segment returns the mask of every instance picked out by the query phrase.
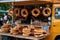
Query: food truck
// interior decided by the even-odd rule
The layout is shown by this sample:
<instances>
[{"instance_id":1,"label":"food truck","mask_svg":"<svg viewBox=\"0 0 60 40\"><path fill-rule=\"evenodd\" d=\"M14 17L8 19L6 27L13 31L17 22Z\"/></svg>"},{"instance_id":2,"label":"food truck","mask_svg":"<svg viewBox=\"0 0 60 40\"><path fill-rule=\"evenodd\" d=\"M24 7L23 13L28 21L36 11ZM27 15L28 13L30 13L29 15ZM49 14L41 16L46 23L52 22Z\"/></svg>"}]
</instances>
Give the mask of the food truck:
<instances>
[{"instance_id":1,"label":"food truck","mask_svg":"<svg viewBox=\"0 0 60 40\"><path fill-rule=\"evenodd\" d=\"M60 26L59 28L60 24L59 26L60 22L60 0L22 0L24 1L20 1L16 2L17 1L13 2L12 0L12 8L9 9L9 11L8 16L9 14L12 18L12 25L14 23L18 26L16 26L12 28L11 24L4 24L1 28L1 32L3 33L0 33L2 35L10 36L18 38L30 39L37 40L41 39L44 40L60 40ZM10 32L7 31L7 30L10 30ZM6 29L7 29L6 32L5 29ZM8 34L9 32L11 34ZM19 36L19 34L20 34L20 35ZM7 40L8 40L8 39L7 38Z\"/></svg>"}]
</instances>

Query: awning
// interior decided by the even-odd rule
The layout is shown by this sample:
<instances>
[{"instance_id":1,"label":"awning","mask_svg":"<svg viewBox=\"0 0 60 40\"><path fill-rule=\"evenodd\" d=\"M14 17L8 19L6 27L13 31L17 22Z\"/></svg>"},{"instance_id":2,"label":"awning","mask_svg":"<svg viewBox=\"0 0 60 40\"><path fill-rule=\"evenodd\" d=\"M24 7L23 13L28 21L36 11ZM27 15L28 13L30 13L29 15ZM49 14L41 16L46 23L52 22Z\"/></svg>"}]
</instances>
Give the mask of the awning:
<instances>
[{"instance_id":1,"label":"awning","mask_svg":"<svg viewBox=\"0 0 60 40\"><path fill-rule=\"evenodd\" d=\"M1 12L7 12L9 11L1 10L0 11Z\"/></svg>"}]
</instances>

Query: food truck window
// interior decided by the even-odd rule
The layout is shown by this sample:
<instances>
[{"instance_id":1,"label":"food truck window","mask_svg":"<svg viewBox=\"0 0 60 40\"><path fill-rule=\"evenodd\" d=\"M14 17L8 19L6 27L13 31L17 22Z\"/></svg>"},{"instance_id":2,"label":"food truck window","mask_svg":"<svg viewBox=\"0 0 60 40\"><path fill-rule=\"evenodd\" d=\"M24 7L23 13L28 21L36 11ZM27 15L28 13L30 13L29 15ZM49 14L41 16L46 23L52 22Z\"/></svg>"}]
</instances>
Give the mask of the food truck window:
<instances>
[{"instance_id":1,"label":"food truck window","mask_svg":"<svg viewBox=\"0 0 60 40\"><path fill-rule=\"evenodd\" d=\"M55 17L56 19L60 19L60 8L56 8L55 11Z\"/></svg>"}]
</instances>

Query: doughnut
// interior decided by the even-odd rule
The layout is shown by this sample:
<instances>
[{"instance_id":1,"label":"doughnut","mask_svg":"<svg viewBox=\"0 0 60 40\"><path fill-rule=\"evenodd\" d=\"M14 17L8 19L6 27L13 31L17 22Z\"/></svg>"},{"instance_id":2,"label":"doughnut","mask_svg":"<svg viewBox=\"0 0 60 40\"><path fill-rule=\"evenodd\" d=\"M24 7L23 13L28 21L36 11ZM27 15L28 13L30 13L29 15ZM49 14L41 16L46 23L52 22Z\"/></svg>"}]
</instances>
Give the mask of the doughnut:
<instances>
[{"instance_id":1,"label":"doughnut","mask_svg":"<svg viewBox=\"0 0 60 40\"><path fill-rule=\"evenodd\" d=\"M13 8L10 8L8 14L8 15L13 16L14 10Z\"/></svg>"},{"instance_id":2,"label":"doughnut","mask_svg":"<svg viewBox=\"0 0 60 40\"><path fill-rule=\"evenodd\" d=\"M38 8L34 8L31 12L34 17L36 17L40 15L40 10ZM35 13L36 12L38 13Z\"/></svg>"},{"instance_id":3,"label":"doughnut","mask_svg":"<svg viewBox=\"0 0 60 40\"><path fill-rule=\"evenodd\" d=\"M51 12L51 9L49 8L44 8L43 13L43 15L47 17L50 16ZM44 11L48 10L50 12L47 13Z\"/></svg>"},{"instance_id":4,"label":"doughnut","mask_svg":"<svg viewBox=\"0 0 60 40\"><path fill-rule=\"evenodd\" d=\"M27 17L28 16L28 12L27 9L23 9L21 10L21 14L23 17Z\"/></svg>"},{"instance_id":5,"label":"doughnut","mask_svg":"<svg viewBox=\"0 0 60 40\"><path fill-rule=\"evenodd\" d=\"M16 17L19 17L20 15L20 8L18 8L14 9L14 10Z\"/></svg>"}]
</instances>

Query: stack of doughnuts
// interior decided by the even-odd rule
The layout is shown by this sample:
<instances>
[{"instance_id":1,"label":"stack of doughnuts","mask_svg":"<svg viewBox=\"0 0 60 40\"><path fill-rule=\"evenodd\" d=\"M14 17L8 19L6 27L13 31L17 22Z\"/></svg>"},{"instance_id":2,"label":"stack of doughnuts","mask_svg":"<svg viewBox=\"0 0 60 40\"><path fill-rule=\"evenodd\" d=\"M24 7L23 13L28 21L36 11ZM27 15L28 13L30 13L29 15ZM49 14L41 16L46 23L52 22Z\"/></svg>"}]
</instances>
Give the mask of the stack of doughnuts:
<instances>
[{"instance_id":1,"label":"stack of doughnuts","mask_svg":"<svg viewBox=\"0 0 60 40\"><path fill-rule=\"evenodd\" d=\"M37 37L42 37L46 36L47 32L46 31L39 28L35 28L34 31L34 36Z\"/></svg>"},{"instance_id":2,"label":"stack of doughnuts","mask_svg":"<svg viewBox=\"0 0 60 40\"><path fill-rule=\"evenodd\" d=\"M11 28L10 33L11 34L15 35L19 34L18 30L15 28Z\"/></svg>"},{"instance_id":3,"label":"stack of doughnuts","mask_svg":"<svg viewBox=\"0 0 60 40\"><path fill-rule=\"evenodd\" d=\"M24 33L21 35L25 36L29 36L31 34L30 30L31 32L31 29L27 27L24 27L22 31Z\"/></svg>"},{"instance_id":4,"label":"stack of doughnuts","mask_svg":"<svg viewBox=\"0 0 60 40\"><path fill-rule=\"evenodd\" d=\"M34 34L34 27L35 26L31 25L27 27L31 29L31 32L30 30L32 37Z\"/></svg>"},{"instance_id":5,"label":"stack of doughnuts","mask_svg":"<svg viewBox=\"0 0 60 40\"><path fill-rule=\"evenodd\" d=\"M22 33L22 25L21 27L18 23L17 26L16 26L13 28L11 28L10 33L16 35L20 33Z\"/></svg>"},{"instance_id":6,"label":"stack of doughnuts","mask_svg":"<svg viewBox=\"0 0 60 40\"><path fill-rule=\"evenodd\" d=\"M11 27L12 26L8 24L4 24L1 28L1 32L6 33L8 33L10 31Z\"/></svg>"}]
</instances>

